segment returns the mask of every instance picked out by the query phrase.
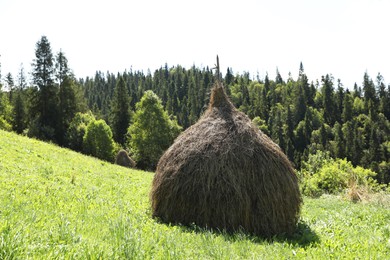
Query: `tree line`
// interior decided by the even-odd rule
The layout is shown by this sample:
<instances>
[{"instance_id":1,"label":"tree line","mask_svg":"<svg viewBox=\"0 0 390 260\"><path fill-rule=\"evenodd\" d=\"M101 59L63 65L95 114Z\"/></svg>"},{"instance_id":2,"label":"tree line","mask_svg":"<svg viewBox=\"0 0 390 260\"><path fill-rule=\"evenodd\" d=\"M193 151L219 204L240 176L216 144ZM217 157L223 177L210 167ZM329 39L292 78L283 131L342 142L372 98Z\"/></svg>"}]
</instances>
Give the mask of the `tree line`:
<instances>
[{"instance_id":1,"label":"tree line","mask_svg":"<svg viewBox=\"0 0 390 260\"><path fill-rule=\"evenodd\" d=\"M47 37L43 36L36 46L32 69L32 84L27 84L22 67L15 82L9 72L4 81L9 91L0 91L0 128L14 131L81 151L87 126L93 121L101 120L107 125L113 140L113 150L124 147L141 162L142 168L153 168L159 155L168 147L178 133L196 122L207 107L210 90L216 78L215 73L209 68L200 68L193 66L187 69L179 65L170 67L166 64L153 72L127 70L122 73L96 72L95 76L77 80L68 65L65 55L61 50L53 56ZM378 173L377 180L383 183L390 183L390 85L385 84L383 77L379 73L374 80L366 72L363 76L361 85L355 84L353 89L344 88L340 80L336 80L328 73L318 81L310 83L301 62L298 77L283 79L277 69L275 79L270 79L267 74L264 79L252 78L249 73L235 74L229 67L224 75L220 75L225 86L227 93L236 107L248 115L259 128L276 142L298 169L307 160L309 155L321 151L328 151L333 158L345 158L354 165L369 168ZM167 132L166 136L159 135L161 129ZM141 146L148 147L145 151L140 151ZM149 137L141 141L136 138ZM142 159L153 153L148 159Z\"/></svg>"}]
</instances>

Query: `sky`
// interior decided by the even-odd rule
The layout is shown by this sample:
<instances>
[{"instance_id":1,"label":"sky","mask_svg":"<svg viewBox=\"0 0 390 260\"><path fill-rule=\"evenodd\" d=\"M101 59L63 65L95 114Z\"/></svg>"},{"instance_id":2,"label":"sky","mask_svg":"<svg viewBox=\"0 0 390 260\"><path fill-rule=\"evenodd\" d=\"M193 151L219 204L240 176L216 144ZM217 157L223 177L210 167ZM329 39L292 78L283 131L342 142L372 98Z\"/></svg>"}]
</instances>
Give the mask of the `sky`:
<instances>
[{"instance_id":1,"label":"sky","mask_svg":"<svg viewBox=\"0 0 390 260\"><path fill-rule=\"evenodd\" d=\"M234 73L249 72L252 77L263 79L267 73L271 79L275 78L277 67L284 80L288 78L289 73L296 80L301 62L310 81L320 80L322 75L331 74L347 88L352 88L354 83L361 85L365 71L375 80L378 73L382 74L386 83L390 83L390 36L388 27L390 23L390 0L227 0L137 0L0 0L0 56L2 78L9 72L16 78L22 63L26 72L31 72L31 64L34 58L36 44L43 35L47 36L54 54L61 50L64 52L70 66L77 78L93 77L96 71L117 73L132 69L152 72L167 63L169 67L179 65L189 68L193 65L198 67L215 66L217 53L220 59L221 71L225 74L227 67L231 67Z\"/></svg>"}]
</instances>

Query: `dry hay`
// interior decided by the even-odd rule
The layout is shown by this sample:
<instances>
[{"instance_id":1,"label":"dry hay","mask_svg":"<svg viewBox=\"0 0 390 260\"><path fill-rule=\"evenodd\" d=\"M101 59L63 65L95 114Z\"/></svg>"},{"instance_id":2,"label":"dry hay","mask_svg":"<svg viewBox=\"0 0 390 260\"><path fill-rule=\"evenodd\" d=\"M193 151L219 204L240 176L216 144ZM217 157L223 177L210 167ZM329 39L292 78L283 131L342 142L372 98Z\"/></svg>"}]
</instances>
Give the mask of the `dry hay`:
<instances>
[{"instance_id":1,"label":"dry hay","mask_svg":"<svg viewBox=\"0 0 390 260\"><path fill-rule=\"evenodd\" d=\"M252 124L250 119L243 113L238 111L229 100L222 86L218 83L213 88L209 107L200 120L181 134L159 160L150 195L152 206L152 214L165 222L178 223L189 225L194 223L198 226L230 231L243 230L254 235L269 236L282 233L290 233L294 231L298 220L301 202L301 196L299 190L297 177L288 159L278 146Z\"/></svg>"},{"instance_id":2,"label":"dry hay","mask_svg":"<svg viewBox=\"0 0 390 260\"><path fill-rule=\"evenodd\" d=\"M128 153L124 150L123 149L119 151L116 157L115 164L117 164L126 167L130 168L134 168L136 164L134 160L133 159L129 157Z\"/></svg>"}]
</instances>

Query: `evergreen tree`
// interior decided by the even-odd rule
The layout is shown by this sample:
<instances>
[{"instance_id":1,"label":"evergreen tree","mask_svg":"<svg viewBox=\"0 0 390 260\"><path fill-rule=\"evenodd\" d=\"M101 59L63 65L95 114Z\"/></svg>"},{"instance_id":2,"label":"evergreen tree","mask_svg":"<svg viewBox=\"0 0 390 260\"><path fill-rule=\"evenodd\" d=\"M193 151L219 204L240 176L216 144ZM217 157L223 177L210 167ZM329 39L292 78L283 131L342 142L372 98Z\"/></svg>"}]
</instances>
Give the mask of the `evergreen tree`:
<instances>
[{"instance_id":1,"label":"evergreen tree","mask_svg":"<svg viewBox=\"0 0 390 260\"><path fill-rule=\"evenodd\" d=\"M24 71L24 67L22 63L20 66L20 68L18 74L18 89L22 91L26 88L27 84L26 76Z\"/></svg>"},{"instance_id":2,"label":"evergreen tree","mask_svg":"<svg viewBox=\"0 0 390 260\"><path fill-rule=\"evenodd\" d=\"M288 157L291 161L294 159L294 147L293 143L294 137L294 132L293 117L291 111L290 106L287 106L286 122L285 127L285 141L284 141L286 148L285 147L285 152Z\"/></svg>"},{"instance_id":3,"label":"evergreen tree","mask_svg":"<svg viewBox=\"0 0 390 260\"><path fill-rule=\"evenodd\" d=\"M115 87L114 94L111 106L111 124L113 132L114 140L123 146L125 143L125 138L127 130L130 124L131 115L130 112L130 98L126 87L126 83L124 77L120 76Z\"/></svg>"},{"instance_id":4,"label":"evergreen tree","mask_svg":"<svg viewBox=\"0 0 390 260\"><path fill-rule=\"evenodd\" d=\"M335 114L334 108L335 106L333 96L334 92L333 83L333 78L327 74L328 75L322 77L322 99L323 113L323 117L325 121L325 123L333 127L335 120L334 112Z\"/></svg>"},{"instance_id":5,"label":"evergreen tree","mask_svg":"<svg viewBox=\"0 0 390 260\"><path fill-rule=\"evenodd\" d=\"M282 84L283 86L284 82L279 72L278 68L276 68L276 74L275 83L278 84Z\"/></svg>"},{"instance_id":6,"label":"evergreen tree","mask_svg":"<svg viewBox=\"0 0 390 260\"><path fill-rule=\"evenodd\" d=\"M379 74L378 73L377 80L377 86L379 97L379 109L378 107L379 112L384 114L388 121L389 119L390 121L390 84L387 89L386 91L386 87L383 81L383 77Z\"/></svg>"},{"instance_id":7,"label":"evergreen tree","mask_svg":"<svg viewBox=\"0 0 390 260\"><path fill-rule=\"evenodd\" d=\"M267 122L269 117L269 104L268 102L266 88L264 87L262 88L261 89L260 104L258 105L259 107L260 117Z\"/></svg>"},{"instance_id":8,"label":"evergreen tree","mask_svg":"<svg viewBox=\"0 0 390 260\"><path fill-rule=\"evenodd\" d=\"M327 147L327 142L328 138L327 136L327 132L325 128L325 126L323 123L320 128L320 137L319 141L321 146L322 146L322 147L324 151Z\"/></svg>"},{"instance_id":9,"label":"evergreen tree","mask_svg":"<svg viewBox=\"0 0 390 260\"><path fill-rule=\"evenodd\" d=\"M74 83L73 76L68 66L68 61L64 54L61 50L56 56L55 62L55 77L59 86L59 91L58 96L59 100L58 107L58 124L56 130L56 134L58 143L62 145L64 143L65 139L66 132L76 112L77 108L76 95L74 89Z\"/></svg>"},{"instance_id":10,"label":"evergreen tree","mask_svg":"<svg viewBox=\"0 0 390 260\"><path fill-rule=\"evenodd\" d=\"M69 77L71 77L73 76L68 65L68 61L63 51L61 49L57 54L55 58L55 77L59 85L61 85L64 80Z\"/></svg>"},{"instance_id":11,"label":"evergreen tree","mask_svg":"<svg viewBox=\"0 0 390 260\"><path fill-rule=\"evenodd\" d=\"M345 143L344 136L341 125L337 122L336 122L333 129L334 137L334 156L337 158L345 158Z\"/></svg>"},{"instance_id":12,"label":"evergreen tree","mask_svg":"<svg viewBox=\"0 0 390 260\"><path fill-rule=\"evenodd\" d=\"M5 81L7 85L9 91L12 91L14 87L15 86L13 77L11 73L7 73L6 78L5 76Z\"/></svg>"},{"instance_id":13,"label":"evergreen tree","mask_svg":"<svg viewBox=\"0 0 390 260\"><path fill-rule=\"evenodd\" d=\"M6 83L9 95L8 94L9 101L12 105L13 96L15 89L14 90L15 85L13 77L11 73L7 73L6 77L5 78L5 83Z\"/></svg>"},{"instance_id":14,"label":"evergreen tree","mask_svg":"<svg viewBox=\"0 0 390 260\"><path fill-rule=\"evenodd\" d=\"M294 115L295 125L296 125L301 121L304 119L307 109L306 103L305 100L303 86L299 84L297 84L294 89Z\"/></svg>"},{"instance_id":15,"label":"evergreen tree","mask_svg":"<svg viewBox=\"0 0 390 260\"><path fill-rule=\"evenodd\" d=\"M379 131L378 126L375 122L371 127L371 130L369 134L370 135L368 147L368 160L367 165L368 163L371 169L374 165L374 167L380 162L384 159L381 152L381 143ZM376 170L378 169L373 169Z\"/></svg>"},{"instance_id":16,"label":"evergreen tree","mask_svg":"<svg viewBox=\"0 0 390 260\"><path fill-rule=\"evenodd\" d=\"M337 122L341 122L342 120L343 103L344 99L344 89L340 80L339 78L338 82L337 93L336 91L335 98L335 119Z\"/></svg>"},{"instance_id":17,"label":"evergreen tree","mask_svg":"<svg viewBox=\"0 0 390 260\"><path fill-rule=\"evenodd\" d=\"M343 124L342 129L343 135L345 138L345 155L349 161L351 161L353 157L355 151L353 150L354 140L355 139L354 134L354 125L353 121L347 121L347 122Z\"/></svg>"},{"instance_id":18,"label":"evergreen tree","mask_svg":"<svg viewBox=\"0 0 390 260\"><path fill-rule=\"evenodd\" d=\"M12 129L19 134L23 132L26 127L26 111L24 99L24 93L20 90L16 92L16 97L14 98L12 114Z\"/></svg>"},{"instance_id":19,"label":"evergreen tree","mask_svg":"<svg viewBox=\"0 0 390 260\"><path fill-rule=\"evenodd\" d=\"M375 86L372 80L365 71L363 83L364 101L364 108L366 113L372 115L370 116L374 116L378 113L376 113L377 107L378 104L376 95Z\"/></svg>"},{"instance_id":20,"label":"evergreen tree","mask_svg":"<svg viewBox=\"0 0 390 260\"><path fill-rule=\"evenodd\" d=\"M228 67L227 70L227 72L225 78L225 82L226 86L228 86L233 82L234 78L234 76L232 72L232 69ZM225 88L228 89L228 87Z\"/></svg>"},{"instance_id":21,"label":"evergreen tree","mask_svg":"<svg viewBox=\"0 0 390 260\"><path fill-rule=\"evenodd\" d=\"M362 97L362 91L360 87L359 88L356 82L354 84L354 89L353 96L354 100L357 96L358 98Z\"/></svg>"},{"instance_id":22,"label":"evergreen tree","mask_svg":"<svg viewBox=\"0 0 390 260\"><path fill-rule=\"evenodd\" d=\"M30 123L30 134L38 138L49 140L55 140L55 131L57 126L58 112L58 106L57 89L54 83L54 60L49 41L46 36L42 36L40 41L36 43L35 58L32 64L33 70L32 74L33 78L33 82L36 86L36 90L32 96L30 112L30 116L32 120Z\"/></svg>"},{"instance_id":23,"label":"evergreen tree","mask_svg":"<svg viewBox=\"0 0 390 260\"><path fill-rule=\"evenodd\" d=\"M343 104L342 117L342 122L345 123L351 120L352 120L353 112L353 103L352 96L349 92L348 90L347 90L344 96Z\"/></svg>"},{"instance_id":24,"label":"evergreen tree","mask_svg":"<svg viewBox=\"0 0 390 260\"><path fill-rule=\"evenodd\" d=\"M12 120L12 126L13 130L19 134L21 134L27 126L26 125L27 120L26 109L26 104L25 100L26 94L24 88L25 90L26 84L26 77L25 77L23 65L21 65L20 68L18 75L18 82L16 92L16 96L13 101Z\"/></svg>"}]
</instances>

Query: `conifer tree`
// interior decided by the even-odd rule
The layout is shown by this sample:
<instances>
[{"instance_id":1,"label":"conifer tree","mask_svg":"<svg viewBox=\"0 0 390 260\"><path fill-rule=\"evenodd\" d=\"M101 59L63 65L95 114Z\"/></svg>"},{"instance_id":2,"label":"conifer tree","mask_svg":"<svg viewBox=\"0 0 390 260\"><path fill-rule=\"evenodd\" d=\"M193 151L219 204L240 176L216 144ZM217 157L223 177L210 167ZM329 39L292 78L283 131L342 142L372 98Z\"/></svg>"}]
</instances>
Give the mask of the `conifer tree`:
<instances>
[{"instance_id":1,"label":"conifer tree","mask_svg":"<svg viewBox=\"0 0 390 260\"><path fill-rule=\"evenodd\" d=\"M364 101L364 108L367 114L374 116L376 115L377 105L377 99L376 95L375 86L372 80L368 75L365 71L363 83Z\"/></svg>"},{"instance_id":2,"label":"conifer tree","mask_svg":"<svg viewBox=\"0 0 390 260\"><path fill-rule=\"evenodd\" d=\"M23 132L26 127L26 111L25 92L24 88L26 87L26 80L23 66L21 65L18 75L18 83L16 91L14 100L13 101L12 122L12 126L13 130L19 134Z\"/></svg>"},{"instance_id":3,"label":"conifer tree","mask_svg":"<svg viewBox=\"0 0 390 260\"><path fill-rule=\"evenodd\" d=\"M119 76L114 92L114 94L111 106L111 123L113 134L114 140L123 146L125 143L125 136L128 128L130 124L131 117L130 110L130 99L126 85L125 80L123 76Z\"/></svg>"},{"instance_id":4,"label":"conifer tree","mask_svg":"<svg viewBox=\"0 0 390 260\"><path fill-rule=\"evenodd\" d=\"M275 83L278 84L284 84L284 82L279 72L278 68L276 68L276 74Z\"/></svg>"},{"instance_id":5,"label":"conifer tree","mask_svg":"<svg viewBox=\"0 0 390 260\"><path fill-rule=\"evenodd\" d=\"M378 107L379 112L384 114L388 121L389 119L390 121L390 84L387 89L386 91L386 87L383 81L383 77L382 75L378 73L377 80L377 86L379 97L379 109Z\"/></svg>"},{"instance_id":6,"label":"conifer tree","mask_svg":"<svg viewBox=\"0 0 390 260\"><path fill-rule=\"evenodd\" d=\"M334 92L333 83L333 78L327 74L328 75L322 77L322 96L323 116L326 124L333 126L335 121L334 110L334 103L333 96Z\"/></svg>"},{"instance_id":7,"label":"conifer tree","mask_svg":"<svg viewBox=\"0 0 390 260\"><path fill-rule=\"evenodd\" d=\"M21 134L25 128L26 127L25 123L26 117L25 105L24 101L23 92L19 91L17 91L15 99L14 97L12 116L12 126L13 130L19 134Z\"/></svg>"},{"instance_id":8,"label":"conifer tree","mask_svg":"<svg viewBox=\"0 0 390 260\"><path fill-rule=\"evenodd\" d=\"M345 158L345 142L343 133L341 125L337 122L336 122L333 129L335 145L334 148L334 156L337 158Z\"/></svg>"},{"instance_id":9,"label":"conifer tree","mask_svg":"<svg viewBox=\"0 0 390 260\"><path fill-rule=\"evenodd\" d=\"M50 44L46 36L42 36L40 40L36 43L35 58L32 64L33 70L32 74L33 78L33 83L35 84L36 90L32 98L30 111L30 115L33 121L30 125L30 134L38 138L49 140L55 140L55 131L57 126L58 112L58 102L57 93L58 91L54 83L54 60Z\"/></svg>"},{"instance_id":10,"label":"conifer tree","mask_svg":"<svg viewBox=\"0 0 390 260\"><path fill-rule=\"evenodd\" d=\"M347 90L344 96L343 104L342 117L342 122L345 123L351 120L353 115L353 103L352 96L349 92L348 90Z\"/></svg>"},{"instance_id":11,"label":"conifer tree","mask_svg":"<svg viewBox=\"0 0 390 260\"><path fill-rule=\"evenodd\" d=\"M62 145L65 141L66 132L76 112L77 108L76 96L74 88L74 83L73 76L68 66L68 61L64 53L61 51L57 53L55 60L55 77L57 81L59 88L58 99L59 97L58 110L58 124L56 130L57 139L58 143Z\"/></svg>"}]
</instances>

